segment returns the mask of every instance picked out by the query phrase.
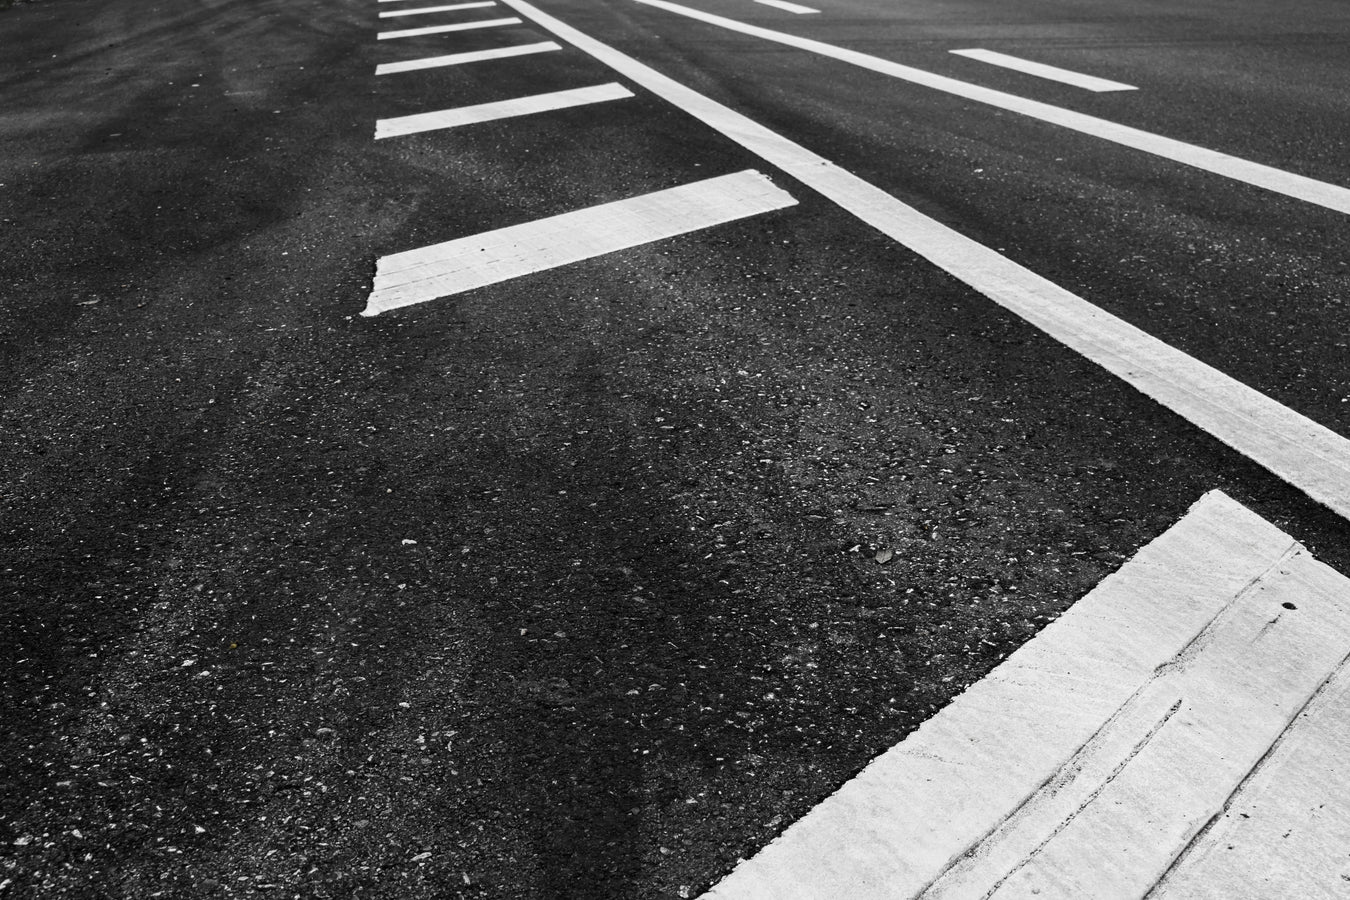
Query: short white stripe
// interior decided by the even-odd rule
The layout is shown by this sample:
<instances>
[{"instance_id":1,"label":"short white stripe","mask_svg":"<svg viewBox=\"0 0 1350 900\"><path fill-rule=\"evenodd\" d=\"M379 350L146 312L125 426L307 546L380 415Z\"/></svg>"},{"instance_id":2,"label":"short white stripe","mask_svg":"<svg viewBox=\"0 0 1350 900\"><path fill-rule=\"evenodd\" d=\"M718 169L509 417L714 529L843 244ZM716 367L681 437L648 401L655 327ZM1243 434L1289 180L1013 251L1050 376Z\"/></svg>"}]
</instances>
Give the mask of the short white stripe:
<instances>
[{"instance_id":1,"label":"short white stripe","mask_svg":"<svg viewBox=\"0 0 1350 900\"><path fill-rule=\"evenodd\" d=\"M379 19L452 11L488 7L496 5L495 0L485 0L485 2L476 2L452 5L411 9L403 9L379 13Z\"/></svg>"},{"instance_id":2,"label":"short white stripe","mask_svg":"<svg viewBox=\"0 0 1350 900\"><path fill-rule=\"evenodd\" d=\"M562 91L390 119L378 120L375 137L379 139L449 128L506 118L557 110L606 101L633 97L631 91L616 82L597 86Z\"/></svg>"},{"instance_id":3,"label":"short white stripe","mask_svg":"<svg viewBox=\"0 0 1350 900\"><path fill-rule=\"evenodd\" d=\"M1350 518L1350 441L1202 362L1191 357L929 217L803 147L555 19L522 0L502 0L528 18L750 150L1051 336L1104 368L1341 515Z\"/></svg>"},{"instance_id":4,"label":"short white stripe","mask_svg":"<svg viewBox=\"0 0 1350 900\"><path fill-rule=\"evenodd\" d=\"M991 50L973 48L952 50L950 53L1047 79L1056 81L1095 92L1137 91L1137 87L1052 66L1023 59Z\"/></svg>"},{"instance_id":5,"label":"short white stripe","mask_svg":"<svg viewBox=\"0 0 1350 900\"><path fill-rule=\"evenodd\" d=\"M561 49L561 45L551 41L489 50L468 52L378 65L375 75L384 75L423 69L439 67L539 53Z\"/></svg>"},{"instance_id":6,"label":"short white stripe","mask_svg":"<svg viewBox=\"0 0 1350 900\"><path fill-rule=\"evenodd\" d=\"M814 14L819 13L819 10L782 0L755 0L755 2L790 12L796 14Z\"/></svg>"},{"instance_id":7,"label":"short white stripe","mask_svg":"<svg viewBox=\"0 0 1350 900\"><path fill-rule=\"evenodd\" d=\"M504 18L453 24L433 26L411 29L378 33L377 39L382 40L461 31L502 26L522 23L518 17Z\"/></svg>"},{"instance_id":8,"label":"short white stripe","mask_svg":"<svg viewBox=\"0 0 1350 900\"><path fill-rule=\"evenodd\" d=\"M1308 704L1343 667L1350 632L1349 581L1268 522L1215 490L1200 500L1186 516L1010 657L710 891L705 900L805 900L809 898L1068 898L1150 897L1164 872L1185 872L1191 859L1182 853L1210 821L1269 811L1271 796L1248 790L1248 775L1289 736L1309 733ZM1319 816L1323 805L1342 810L1348 790L1325 756L1268 781L1273 791L1301 789L1315 799L1294 811L1298 830L1344 833L1345 815ZM1342 896L1343 844L1323 858L1298 858L1292 864L1318 873L1321 890L1290 892L1277 876L1252 893L1238 880L1203 883L1177 897ZM1263 856L1266 864L1249 867L1267 876L1291 846L1278 838L1243 850ZM1344 723L1322 722L1339 740L1344 747Z\"/></svg>"},{"instance_id":9,"label":"short white stripe","mask_svg":"<svg viewBox=\"0 0 1350 900\"><path fill-rule=\"evenodd\" d=\"M385 257L378 262L374 287L363 315L371 316L388 310L436 299L498 282L793 205L798 202L759 173L748 170Z\"/></svg>"},{"instance_id":10,"label":"short white stripe","mask_svg":"<svg viewBox=\"0 0 1350 900\"><path fill-rule=\"evenodd\" d=\"M1350 213L1350 189L1316 180L1109 121L971 84L817 41L742 23L660 0L635 0L642 3L742 33L806 50L907 81L1051 123L1344 213Z\"/></svg>"}]
</instances>

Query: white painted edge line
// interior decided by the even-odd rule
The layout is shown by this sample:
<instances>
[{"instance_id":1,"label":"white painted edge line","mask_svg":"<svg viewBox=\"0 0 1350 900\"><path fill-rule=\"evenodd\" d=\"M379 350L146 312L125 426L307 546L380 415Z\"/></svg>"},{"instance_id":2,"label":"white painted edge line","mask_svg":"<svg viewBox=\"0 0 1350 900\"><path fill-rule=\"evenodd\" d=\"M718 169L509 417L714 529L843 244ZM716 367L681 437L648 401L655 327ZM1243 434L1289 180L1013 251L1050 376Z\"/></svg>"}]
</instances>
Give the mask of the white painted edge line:
<instances>
[{"instance_id":1,"label":"white painted edge line","mask_svg":"<svg viewBox=\"0 0 1350 900\"><path fill-rule=\"evenodd\" d=\"M1350 215L1350 189L1320 181L1099 118L957 80L829 44L732 20L660 0L635 0L641 3L732 30L819 54L900 79L1047 122L1333 210Z\"/></svg>"},{"instance_id":2,"label":"white painted edge line","mask_svg":"<svg viewBox=\"0 0 1350 900\"><path fill-rule=\"evenodd\" d=\"M446 242L381 258L364 316L460 293L468 290L755 215L795 205L797 201L759 172L747 170Z\"/></svg>"},{"instance_id":3,"label":"white painted edge line","mask_svg":"<svg viewBox=\"0 0 1350 900\"><path fill-rule=\"evenodd\" d=\"M1113 92L1138 90L1134 86L1016 57L995 51L978 48L949 50L950 53L1050 80L1059 82L1094 92Z\"/></svg>"},{"instance_id":4,"label":"white painted edge line","mask_svg":"<svg viewBox=\"0 0 1350 900\"><path fill-rule=\"evenodd\" d=\"M595 103L632 97L633 93L617 82L595 86L554 92L445 110L380 120L376 124L375 139L381 139L461 126L494 120L557 110Z\"/></svg>"},{"instance_id":5,"label":"white painted edge line","mask_svg":"<svg viewBox=\"0 0 1350 900\"><path fill-rule=\"evenodd\" d=\"M819 14L819 10L783 0L754 0L754 2L796 14Z\"/></svg>"},{"instance_id":6,"label":"white painted edge line","mask_svg":"<svg viewBox=\"0 0 1350 900\"><path fill-rule=\"evenodd\" d=\"M527 18L715 129L1007 309L1344 517L1350 518L1350 440L1101 309L979 243L934 220L807 149L559 21L522 0L502 0Z\"/></svg>"},{"instance_id":7,"label":"white painted edge line","mask_svg":"<svg viewBox=\"0 0 1350 900\"><path fill-rule=\"evenodd\" d=\"M489 7L496 5L495 0L484 0L484 2L477 2L412 9L402 9L379 13L378 18L390 18L469 9Z\"/></svg>"},{"instance_id":8,"label":"white painted edge line","mask_svg":"<svg viewBox=\"0 0 1350 900\"><path fill-rule=\"evenodd\" d=\"M514 17L453 24L423 27L419 28L379 33L376 39L384 40L469 30L502 26L521 23L521 19Z\"/></svg>"},{"instance_id":9,"label":"white painted edge line","mask_svg":"<svg viewBox=\"0 0 1350 900\"><path fill-rule=\"evenodd\" d=\"M1063 898L1144 897L1288 731L1324 684L1344 667L1350 635L1349 582L1269 522L1222 494L1211 490L1178 522L987 675L704 895L721 900L824 898ZM1275 885L1261 893L1286 897ZM1263 852L1284 853L1277 841Z\"/></svg>"},{"instance_id":10,"label":"white painted edge line","mask_svg":"<svg viewBox=\"0 0 1350 900\"><path fill-rule=\"evenodd\" d=\"M563 49L557 42L548 41L537 43L480 51L467 52L378 65L375 72L377 76L424 69L447 66L526 55Z\"/></svg>"}]
</instances>

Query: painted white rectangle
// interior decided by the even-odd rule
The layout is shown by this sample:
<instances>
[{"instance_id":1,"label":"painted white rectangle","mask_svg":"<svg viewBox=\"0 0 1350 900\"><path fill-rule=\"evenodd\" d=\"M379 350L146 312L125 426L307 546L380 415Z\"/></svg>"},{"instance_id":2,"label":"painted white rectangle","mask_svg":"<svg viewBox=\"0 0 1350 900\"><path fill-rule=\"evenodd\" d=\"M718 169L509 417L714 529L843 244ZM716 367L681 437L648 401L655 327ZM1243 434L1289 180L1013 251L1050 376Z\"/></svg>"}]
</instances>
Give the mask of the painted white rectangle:
<instances>
[{"instance_id":1,"label":"painted white rectangle","mask_svg":"<svg viewBox=\"0 0 1350 900\"><path fill-rule=\"evenodd\" d=\"M592 87L567 90L389 119L378 120L375 137L381 139L428 131L457 127L494 120L557 110L606 101L633 97L632 92L616 82Z\"/></svg>"},{"instance_id":2,"label":"painted white rectangle","mask_svg":"<svg viewBox=\"0 0 1350 900\"><path fill-rule=\"evenodd\" d=\"M484 0L484 2L477 2L411 9L403 9L379 13L379 19L435 13L496 6L495 0Z\"/></svg>"},{"instance_id":3,"label":"painted white rectangle","mask_svg":"<svg viewBox=\"0 0 1350 900\"><path fill-rule=\"evenodd\" d=\"M783 0L755 0L757 3L779 9L796 14L818 14L819 10Z\"/></svg>"},{"instance_id":4,"label":"painted white rectangle","mask_svg":"<svg viewBox=\"0 0 1350 900\"><path fill-rule=\"evenodd\" d=\"M375 75L384 75L417 70L440 67L540 53L563 49L556 42L549 41L488 50L467 52L379 65L376 70Z\"/></svg>"},{"instance_id":5,"label":"painted white rectangle","mask_svg":"<svg viewBox=\"0 0 1350 900\"><path fill-rule=\"evenodd\" d=\"M1350 519L1350 440L1177 349L933 219L807 149L571 27L522 0L502 0L508 6L761 157L1052 337L1341 515Z\"/></svg>"},{"instance_id":6,"label":"painted white rectangle","mask_svg":"<svg viewBox=\"0 0 1350 900\"><path fill-rule=\"evenodd\" d=\"M521 23L521 19L513 17L488 20L433 26L378 33L377 40L383 40L488 28Z\"/></svg>"},{"instance_id":7,"label":"painted white rectangle","mask_svg":"<svg viewBox=\"0 0 1350 900\"><path fill-rule=\"evenodd\" d=\"M1094 92L1113 92L1138 90L1135 86L1093 76L1083 74L1046 64L1038 63L987 49L972 48L951 50L950 53L1039 77L1059 82Z\"/></svg>"},{"instance_id":8,"label":"painted white rectangle","mask_svg":"<svg viewBox=\"0 0 1350 900\"><path fill-rule=\"evenodd\" d=\"M924 86L1057 125L1343 213L1350 213L1350 189L1316 180L1095 117L964 82L811 39L750 25L661 0L636 0L638 2L744 34L791 46Z\"/></svg>"},{"instance_id":9,"label":"painted white rectangle","mask_svg":"<svg viewBox=\"0 0 1350 900\"><path fill-rule=\"evenodd\" d=\"M749 170L384 257L379 260L373 291L362 314L366 316L467 291L498 282L794 205L797 201L759 172Z\"/></svg>"},{"instance_id":10,"label":"painted white rectangle","mask_svg":"<svg viewBox=\"0 0 1350 900\"><path fill-rule=\"evenodd\" d=\"M1216 491L1204 496L1185 517L995 669L705 895L716 900L806 900L810 898L965 900L972 898L1071 900L1144 897L1173 866L1186 866L1185 853L1210 820L1243 792L1249 775L1342 668L1350 636L1350 580L1312 558L1307 551L1268 522ZM1342 849L1323 860L1302 860L1326 889L1339 887ZM1318 786L1329 803L1340 804L1350 791L1329 772ZM1277 839L1250 848L1274 861L1286 852ZM1323 896L1274 888L1252 896Z\"/></svg>"}]
</instances>

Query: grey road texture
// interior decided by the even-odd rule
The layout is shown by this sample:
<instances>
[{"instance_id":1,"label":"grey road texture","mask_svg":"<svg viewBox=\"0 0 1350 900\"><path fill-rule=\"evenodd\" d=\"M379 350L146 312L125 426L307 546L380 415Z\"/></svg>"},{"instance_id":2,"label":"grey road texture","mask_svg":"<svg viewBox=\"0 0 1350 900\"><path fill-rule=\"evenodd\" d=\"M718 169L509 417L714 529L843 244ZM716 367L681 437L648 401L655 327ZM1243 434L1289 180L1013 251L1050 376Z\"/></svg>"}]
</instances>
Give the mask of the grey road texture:
<instances>
[{"instance_id":1,"label":"grey road texture","mask_svg":"<svg viewBox=\"0 0 1350 900\"><path fill-rule=\"evenodd\" d=\"M995 666L1217 487L1269 520L1341 572L1350 572L1350 526L1343 517L728 138L577 47L376 76L377 65L554 40L536 21L380 40L380 32L519 16L505 4L381 19L432 0L22 0L0 17L0 897L693 898ZM1021 115L631 0L539 0L539 9L849 171L925 214L1340 435L1350 435L1350 219L1339 212ZM1027 0L833 0L802 16L750 0L686 0L689 7L1108 120L1341 187L1350 187L1350 9L1340 0ZM383 257L746 170L759 170L797 204L372 316L361 316ZM377 121L614 82L634 96L376 140ZM1136 87L1101 94L949 52L979 47Z\"/></svg>"}]
</instances>

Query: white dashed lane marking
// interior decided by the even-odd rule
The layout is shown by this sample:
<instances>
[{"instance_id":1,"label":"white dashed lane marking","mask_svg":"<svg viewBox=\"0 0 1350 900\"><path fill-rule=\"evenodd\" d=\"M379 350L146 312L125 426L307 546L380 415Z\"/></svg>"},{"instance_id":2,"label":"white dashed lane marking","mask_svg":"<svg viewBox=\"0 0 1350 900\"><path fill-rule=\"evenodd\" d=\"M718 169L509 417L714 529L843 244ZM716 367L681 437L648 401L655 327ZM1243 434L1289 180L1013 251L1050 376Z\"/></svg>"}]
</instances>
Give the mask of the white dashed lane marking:
<instances>
[{"instance_id":1,"label":"white dashed lane marking","mask_svg":"<svg viewBox=\"0 0 1350 900\"><path fill-rule=\"evenodd\" d=\"M521 19L513 17L434 26L379 33L376 39L383 40L453 32L495 27L521 23Z\"/></svg>"},{"instance_id":2,"label":"white dashed lane marking","mask_svg":"<svg viewBox=\"0 0 1350 900\"><path fill-rule=\"evenodd\" d=\"M378 261L374 289L362 314L366 316L447 296L597 256L794 205L797 201L758 172L744 171L384 257Z\"/></svg>"},{"instance_id":3,"label":"white dashed lane marking","mask_svg":"<svg viewBox=\"0 0 1350 900\"><path fill-rule=\"evenodd\" d=\"M758 3L796 14L818 14L819 10L783 0L754 0Z\"/></svg>"},{"instance_id":4,"label":"white dashed lane marking","mask_svg":"<svg viewBox=\"0 0 1350 900\"><path fill-rule=\"evenodd\" d=\"M500 119L545 112L601 102L632 97L632 92L616 82L602 85L529 96L446 110L378 120L375 137L381 139L435 130L457 127Z\"/></svg>"},{"instance_id":5,"label":"white dashed lane marking","mask_svg":"<svg viewBox=\"0 0 1350 900\"><path fill-rule=\"evenodd\" d=\"M447 66L526 55L563 49L555 41L543 42L488 50L467 52L378 65L375 75L384 75L417 70Z\"/></svg>"},{"instance_id":6,"label":"white dashed lane marking","mask_svg":"<svg viewBox=\"0 0 1350 900\"><path fill-rule=\"evenodd\" d=\"M972 48L951 50L950 53L1050 80L1059 82L1094 92L1113 92L1138 90L1133 86L1056 67L985 49Z\"/></svg>"},{"instance_id":7,"label":"white dashed lane marking","mask_svg":"<svg viewBox=\"0 0 1350 900\"><path fill-rule=\"evenodd\" d=\"M484 2L475 2L459 4L411 9L402 9L378 13L380 18L390 18L462 10L495 6L495 0L484 0Z\"/></svg>"},{"instance_id":8,"label":"white dashed lane marking","mask_svg":"<svg viewBox=\"0 0 1350 900\"><path fill-rule=\"evenodd\" d=\"M804 900L808 898L1045 898L1252 896L1288 897L1339 896L1350 820L1339 814L1350 794L1336 767L1347 759L1343 696L1350 635L1350 583L1270 523L1216 491L1204 496L1184 518L900 744L889 750L706 895L711 900ZM1298 865L1281 864L1290 847L1270 834L1284 825L1300 830ZM1234 821L1214 835L1208 827L1228 809ZM1290 881L1262 877L1282 868L1299 870ZM1224 873L1240 863L1250 881Z\"/></svg>"},{"instance_id":9,"label":"white dashed lane marking","mask_svg":"<svg viewBox=\"0 0 1350 900\"><path fill-rule=\"evenodd\" d=\"M522 0L502 0L508 6L758 155L1056 340L1064 344L1342 516L1350 518L1350 441L1265 395L1114 316L987 247L930 218L811 151L563 23Z\"/></svg>"},{"instance_id":10,"label":"white dashed lane marking","mask_svg":"<svg viewBox=\"0 0 1350 900\"><path fill-rule=\"evenodd\" d=\"M1350 213L1350 189L1320 181L1113 122L946 77L818 41L755 26L659 0L635 0L641 3L738 32L806 50L913 83L1031 117L1255 186L1343 213Z\"/></svg>"}]
</instances>

